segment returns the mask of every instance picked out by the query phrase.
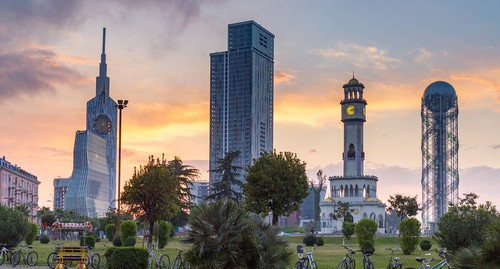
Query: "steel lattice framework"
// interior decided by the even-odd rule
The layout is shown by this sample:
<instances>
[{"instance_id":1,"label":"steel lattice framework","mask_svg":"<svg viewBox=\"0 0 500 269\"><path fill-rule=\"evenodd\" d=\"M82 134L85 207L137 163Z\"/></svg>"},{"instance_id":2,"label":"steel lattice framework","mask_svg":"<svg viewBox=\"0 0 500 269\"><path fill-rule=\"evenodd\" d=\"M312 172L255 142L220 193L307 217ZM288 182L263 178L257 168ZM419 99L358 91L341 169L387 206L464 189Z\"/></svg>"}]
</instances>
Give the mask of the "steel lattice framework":
<instances>
[{"instance_id":1,"label":"steel lattice framework","mask_svg":"<svg viewBox=\"0 0 500 269\"><path fill-rule=\"evenodd\" d=\"M422 99L421 111L422 125L422 139L421 143L422 157L422 224L425 230L432 233L436 230L436 224L441 216L447 212L450 203L455 204L458 202L458 187L459 183L458 164L458 103L456 94L452 86L445 82L435 82L428 87Z\"/></svg>"}]
</instances>

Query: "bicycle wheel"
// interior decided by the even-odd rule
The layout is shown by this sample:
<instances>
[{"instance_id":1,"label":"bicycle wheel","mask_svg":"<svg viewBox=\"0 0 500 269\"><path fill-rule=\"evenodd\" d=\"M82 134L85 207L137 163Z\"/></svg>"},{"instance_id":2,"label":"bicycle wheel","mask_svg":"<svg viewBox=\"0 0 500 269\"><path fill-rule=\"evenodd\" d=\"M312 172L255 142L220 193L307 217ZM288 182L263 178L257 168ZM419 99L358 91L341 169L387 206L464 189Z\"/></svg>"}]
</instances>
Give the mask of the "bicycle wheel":
<instances>
[{"instance_id":1,"label":"bicycle wheel","mask_svg":"<svg viewBox=\"0 0 500 269\"><path fill-rule=\"evenodd\" d=\"M173 269L180 269L181 267L181 260L177 257L172 263L172 264L170 268Z\"/></svg>"},{"instance_id":2,"label":"bicycle wheel","mask_svg":"<svg viewBox=\"0 0 500 269\"><path fill-rule=\"evenodd\" d=\"M0 265L2 265L7 258L6 253L2 253L4 252L0 253Z\"/></svg>"},{"instance_id":3,"label":"bicycle wheel","mask_svg":"<svg viewBox=\"0 0 500 269\"><path fill-rule=\"evenodd\" d=\"M365 269L375 269L373 264L369 259L368 262L365 266Z\"/></svg>"},{"instance_id":4,"label":"bicycle wheel","mask_svg":"<svg viewBox=\"0 0 500 269\"><path fill-rule=\"evenodd\" d=\"M310 268L313 269L318 269L318 265L317 265L316 261L312 261L310 265Z\"/></svg>"},{"instance_id":5,"label":"bicycle wheel","mask_svg":"<svg viewBox=\"0 0 500 269\"><path fill-rule=\"evenodd\" d=\"M350 265L349 268L355 269L355 267L356 263L354 259L350 259L349 264Z\"/></svg>"},{"instance_id":6,"label":"bicycle wheel","mask_svg":"<svg viewBox=\"0 0 500 269\"><path fill-rule=\"evenodd\" d=\"M166 254L164 254L160 256L160 262L159 260L160 268L161 269L169 269L170 267L170 259L168 255Z\"/></svg>"},{"instance_id":7,"label":"bicycle wheel","mask_svg":"<svg viewBox=\"0 0 500 269\"><path fill-rule=\"evenodd\" d=\"M26 258L28 259L26 261L28 265L33 266L38 262L38 253L36 251L32 251L30 252L29 252Z\"/></svg>"},{"instance_id":8,"label":"bicycle wheel","mask_svg":"<svg viewBox=\"0 0 500 269\"><path fill-rule=\"evenodd\" d=\"M90 264L93 269L98 269L99 267L100 259L100 255L97 253L93 253L91 256L90 260Z\"/></svg>"},{"instance_id":9,"label":"bicycle wheel","mask_svg":"<svg viewBox=\"0 0 500 269\"><path fill-rule=\"evenodd\" d=\"M107 269L107 260L105 255L101 256L99 263L99 268L102 269Z\"/></svg>"},{"instance_id":10,"label":"bicycle wheel","mask_svg":"<svg viewBox=\"0 0 500 269\"><path fill-rule=\"evenodd\" d=\"M398 263L394 265L396 266L392 267L395 269L403 269L402 266L402 264Z\"/></svg>"},{"instance_id":11,"label":"bicycle wheel","mask_svg":"<svg viewBox=\"0 0 500 269\"><path fill-rule=\"evenodd\" d=\"M56 252L53 252L49 254L47 260L47 264L50 269L55 269L55 268L58 263L58 257Z\"/></svg>"},{"instance_id":12,"label":"bicycle wheel","mask_svg":"<svg viewBox=\"0 0 500 269\"><path fill-rule=\"evenodd\" d=\"M337 265L336 269L349 269L352 267L349 267L349 263L345 260L342 261Z\"/></svg>"},{"instance_id":13,"label":"bicycle wheel","mask_svg":"<svg viewBox=\"0 0 500 269\"><path fill-rule=\"evenodd\" d=\"M294 269L303 269L304 267L303 263L301 261L297 261L295 264Z\"/></svg>"},{"instance_id":14,"label":"bicycle wheel","mask_svg":"<svg viewBox=\"0 0 500 269\"><path fill-rule=\"evenodd\" d=\"M17 266L20 262L21 258L21 254L18 252L14 252L10 258L10 262L12 266Z\"/></svg>"}]
</instances>

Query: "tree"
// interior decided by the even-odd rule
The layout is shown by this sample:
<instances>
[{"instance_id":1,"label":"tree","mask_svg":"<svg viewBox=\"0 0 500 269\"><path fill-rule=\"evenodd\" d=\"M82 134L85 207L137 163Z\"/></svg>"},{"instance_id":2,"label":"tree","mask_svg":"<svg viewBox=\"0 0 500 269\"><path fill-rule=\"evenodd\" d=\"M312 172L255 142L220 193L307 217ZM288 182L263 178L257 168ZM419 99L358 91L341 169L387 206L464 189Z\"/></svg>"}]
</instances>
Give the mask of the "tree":
<instances>
[{"instance_id":1,"label":"tree","mask_svg":"<svg viewBox=\"0 0 500 269\"><path fill-rule=\"evenodd\" d=\"M434 237L439 245L452 253L463 247L469 247L473 245L481 245L484 240L483 228L491 221L491 219L499 216L499 214L495 207L489 202L477 206L476 200L479 196L473 193L465 194L465 198L461 199L457 205L450 205L448 212L442 216L437 224L439 232L434 233Z\"/></svg>"},{"instance_id":2,"label":"tree","mask_svg":"<svg viewBox=\"0 0 500 269\"><path fill-rule=\"evenodd\" d=\"M237 151L230 151L225 154L224 158L217 160L217 165L215 169L209 170L209 172L221 175L220 181L213 183L210 190L211 194L207 196L207 200L232 199L230 200L237 201L242 198L242 194L238 190L242 188L242 183L239 179L241 175L242 167L236 166L234 164L239 157L241 153L238 149Z\"/></svg>"},{"instance_id":3,"label":"tree","mask_svg":"<svg viewBox=\"0 0 500 269\"><path fill-rule=\"evenodd\" d=\"M374 220L367 218L360 220L355 226L355 232L357 236L357 240L359 245L361 249L368 252L373 253L374 249L375 235L376 232L378 227L376 222Z\"/></svg>"},{"instance_id":4,"label":"tree","mask_svg":"<svg viewBox=\"0 0 500 269\"><path fill-rule=\"evenodd\" d=\"M415 218L407 218L402 220L400 224L401 244L402 251L405 255L409 255L413 253L417 247L419 242L421 230L421 223Z\"/></svg>"},{"instance_id":5,"label":"tree","mask_svg":"<svg viewBox=\"0 0 500 269\"><path fill-rule=\"evenodd\" d=\"M136 238L135 237L137 234L137 224L132 220L128 220L120 223L120 235L123 243L125 242L127 238L132 237Z\"/></svg>"},{"instance_id":6,"label":"tree","mask_svg":"<svg viewBox=\"0 0 500 269\"><path fill-rule=\"evenodd\" d=\"M179 157L175 156L174 159L168 162L167 166L172 176L175 177L178 183L178 199L180 211L175 217L170 220L173 225L178 226L183 226L187 224L189 211L193 205L192 200L194 196L190 193L193 186L193 181L200 177L200 173L199 170L192 166L183 164L183 161Z\"/></svg>"},{"instance_id":7,"label":"tree","mask_svg":"<svg viewBox=\"0 0 500 269\"><path fill-rule=\"evenodd\" d=\"M56 216L54 212L49 209L51 208L47 207L41 207L37 212L37 218L40 218L41 222L42 231L46 231L44 230L48 227L51 227L54 222L56 222Z\"/></svg>"},{"instance_id":8,"label":"tree","mask_svg":"<svg viewBox=\"0 0 500 269\"><path fill-rule=\"evenodd\" d=\"M277 225L279 216L286 215L299 209L300 204L308 194L308 184L305 169L306 163L297 158L296 154L289 152L273 153L262 153L260 157L251 166L247 168L248 174L246 178L247 182L243 187L246 198L247 205L250 211L259 214L267 215L272 212L272 224Z\"/></svg>"},{"instance_id":9,"label":"tree","mask_svg":"<svg viewBox=\"0 0 500 269\"><path fill-rule=\"evenodd\" d=\"M190 216L190 229L186 238L182 241L192 246L186 253L185 258L194 268L215 269L250 268L286 268L290 261L292 253L287 246L287 241L277 236L278 228L265 223L259 218L253 218L241 204L228 199L221 199L212 203L202 204L194 208Z\"/></svg>"},{"instance_id":10,"label":"tree","mask_svg":"<svg viewBox=\"0 0 500 269\"><path fill-rule=\"evenodd\" d=\"M350 209L350 203L348 202L344 202L338 201L337 206L334 211L330 215L334 220L343 219L345 223L346 222L350 222L350 223L354 222L353 216L352 215L353 209Z\"/></svg>"},{"instance_id":11,"label":"tree","mask_svg":"<svg viewBox=\"0 0 500 269\"><path fill-rule=\"evenodd\" d=\"M8 208L1 204L0 205L0 242L6 244L13 247L23 240L30 231L29 223L27 217L24 212L18 210L14 208Z\"/></svg>"},{"instance_id":12,"label":"tree","mask_svg":"<svg viewBox=\"0 0 500 269\"><path fill-rule=\"evenodd\" d=\"M167 167L165 160L155 160L152 155L145 166L135 170L132 179L125 184L122 194L122 202L127 207L130 214L144 218L149 224L148 249L152 248L152 241L155 221L171 218L179 212L178 191L178 181L171 173Z\"/></svg>"},{"instance_id":13,"label":"tree","mask_svg":"<svg viewBox=\"0 0 500 269\"><path fill-rule=\"evenodd\" d=\"M391 195L388 201L390 205L387 209L388 213L395 212L402 220L405 218L417 215L417 214L420 209L419 205L417 201L417 196L413 197L408 196L404 196L400 194L397 194L394 196Z\"/></svg>"},{"instance_id":14,"label":"tree","mask_svg":"<svg viewBox=\"0 0 500 269\"><path fill-rule=\"evenodd\" d=\"M313 180L309 181L310 186L313 192L314 198L314 220L316 227L316 231L320 231L321 230L320 219L321 214L320 205L320 200L321 192L326 181L326 175L323 175L323 171L320 169L317 173L317 177L316 184Z\"/></svg>"}]
</instances>

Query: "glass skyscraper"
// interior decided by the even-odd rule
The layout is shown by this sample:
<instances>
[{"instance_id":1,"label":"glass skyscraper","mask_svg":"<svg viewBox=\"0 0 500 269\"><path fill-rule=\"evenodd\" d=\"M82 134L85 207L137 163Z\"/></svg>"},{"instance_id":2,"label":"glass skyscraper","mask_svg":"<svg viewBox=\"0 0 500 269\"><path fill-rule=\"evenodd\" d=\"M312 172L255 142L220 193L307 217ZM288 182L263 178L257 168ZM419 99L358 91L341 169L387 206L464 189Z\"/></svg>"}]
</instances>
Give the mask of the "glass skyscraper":
<instances>
[{"instance_id":1,"label":"glass skyscraper","mask_svg":"<svg viewBox=\"0 0 500 269\"><path fill-rule=\"evenodd\" d=\"M65 209L74 210L81 214L89 216L102 216L115 199L116 195L116 172L117 110L116 103L110 96L110 80L107 76L107 69L105 49L106 28L103 28L103 38L101 60L99 68L99 75L96 79L96 96L87 102L86 131L78 131L76 135L74 154L74 164L73 171L67 191ZM102 179L105 175L106 180Z\"/></svg>"},{"instance_id":2,"label":"glass skyscraper","mask_svg":"<svg viewBox=\"0 0 500 269\"><path fill-rule=\"evenodd\" d=\"M247 21L228 25L228 51L214 53L210 54L211 62L210 103L210 170L215 169L217 160L223 158L226 152L239 150L241 154L236 166L247 167L264 152L273 151L273 105L274 91L273 87L274 61L274 35L260 25L253 21ZM220 175L210 172L210 185L220 180Z\"/></svg>"}]
</instances>

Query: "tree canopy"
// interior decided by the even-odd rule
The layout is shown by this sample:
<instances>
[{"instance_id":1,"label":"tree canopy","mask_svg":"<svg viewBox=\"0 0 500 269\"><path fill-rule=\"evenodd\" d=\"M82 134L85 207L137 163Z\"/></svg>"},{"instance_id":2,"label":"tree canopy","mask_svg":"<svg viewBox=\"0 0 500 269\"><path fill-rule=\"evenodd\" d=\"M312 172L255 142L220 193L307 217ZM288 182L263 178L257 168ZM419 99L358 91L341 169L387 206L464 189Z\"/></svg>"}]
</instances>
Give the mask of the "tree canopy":
<instances>
[{"instance_id":1,"label":"tree canopy","mask_svg":"<svg viewBox=\"0 0 500 269\"><path fill-rule=\"evenodd\" d=\"M270 153L261 153L261 155L254 164L247 168L248 173L246 179L247 183L243 187L247 205L250 211L260 214L266 215L272 212L272 224L276 226L279 216L288 215L292 212L298 210L301 202L308 194L308 183L305 171L306 163L297 158L296 154L290 152Z\"/></svg>"},{"instance_id":2,"label":"tree canopy","mask_svg":"<svg viewBox=\"0 0 500 269\"><path fill-rule=\"evenodd\" d=\"M1 204L0 205L0 242L4 243L12 247L16 246L19 242L23 240L30 231L29 221L26 215L23 211L13 208L8 208Z\"/></svg>"},{"instance_id":3,"label":"tree canopy","mask_svg":"<svg viewBox=\"0 0 500 269\"><path fill-rule=\"evenodd\" d=\"M350 204L351 203L347 202L338 201L337 203L337 207L335 207L334 211L330 215L334 220L343 219L345 223L346 222L353 223L354 219L352 215L353 209L350 209Z\"/></svg>"},{"instance_id":4,"label":"tree canopy","mask_svg":"<svg viewBox=\"0 0 500 269\"><path fill-rule=\"evenodd\" d=\"M132 179L125 183L124 190L121 197L124 205L128 208L128 212L137 217L142 217L145 221L149 222L149 235L153 235L155 221L171 218L176 215L180 210L178 198L179 188L178 180L171 172L168 168L166 160L155 160L152 155L145 166L135 170ZM152 247L152 236L148 236L148 247Z\"/></svg>"},{"instance_id":5,"label":"tree canopy","mask_svg":"<svg viewBox=\"0 0 500 269\"><path fill-rule=\"evenodd\" d=\"M239 157L241 153L238 149L237 151L230 151L225 154L224 158L217 160L217 166L213 169L209 170L210 173L214 173L221 176L220 180L213 183L211 187L210 194L206 200L232 199L230 200L237 201L242 198L242 194L240 190L243 184L240 179L243 168L235 165L235 163Z\"/></svg>"},{"instance_id":6,"label":"tree canopy","mask_svg":"<svg viewBox=\"0 0 500 269\"><path fill-rule=\"evenodd\" d=\"M386 210L390 213L395 212L402 220L405 218L417 215L418 211L420 210L419 205L417 201L417 196L413 197L408 196L404 196L400 194L397 194L393 196L391 195L388 201L390 205Z\"/></svg>"}]
</instances>

